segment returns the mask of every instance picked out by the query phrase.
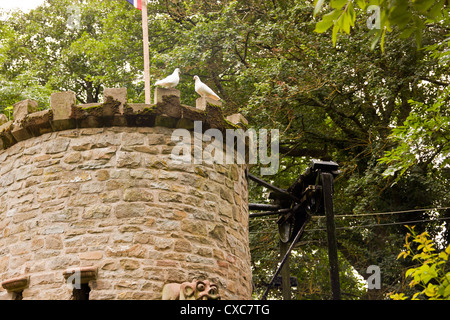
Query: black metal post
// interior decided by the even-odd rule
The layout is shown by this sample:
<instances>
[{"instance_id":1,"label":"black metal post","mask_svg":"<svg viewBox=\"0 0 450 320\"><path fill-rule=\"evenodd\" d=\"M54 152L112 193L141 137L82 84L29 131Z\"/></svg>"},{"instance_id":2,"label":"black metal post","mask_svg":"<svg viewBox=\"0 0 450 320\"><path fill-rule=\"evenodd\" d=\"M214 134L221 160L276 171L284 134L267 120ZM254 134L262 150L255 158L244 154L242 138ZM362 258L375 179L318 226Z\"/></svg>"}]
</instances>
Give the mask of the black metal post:
<instances>
[{"instance_id":1,"label":"black metal post","mask_svg":"<svg viewBox=\"0 0 450 320\"><path fill-rule=\"evenodd\" d=\"M336 237L334 216L333 205L333 174L326 172L322 172L321 176L323 192L323 199L324 209L326 217L328 248L329 261L330 269L330 278L332 293L332 300L341 300L340 283L339 276L338 257L337 242Z\"/></svg>"},{"instance_id":2,"label":"black metal post","mask_svg":"<svg viewBox=\"0 0 450 320\"><path fill-rule=\"evenodd\" d=\"M282 280L281 285L283 300L291 300L291 289L290 276L289 255L288 255L285 263L282 269L281 270L281 274ZM285 243L281 241L279 242L280 246L280 256L285 256L289 248L289 243Z\"/></svg>"}]
</instances>

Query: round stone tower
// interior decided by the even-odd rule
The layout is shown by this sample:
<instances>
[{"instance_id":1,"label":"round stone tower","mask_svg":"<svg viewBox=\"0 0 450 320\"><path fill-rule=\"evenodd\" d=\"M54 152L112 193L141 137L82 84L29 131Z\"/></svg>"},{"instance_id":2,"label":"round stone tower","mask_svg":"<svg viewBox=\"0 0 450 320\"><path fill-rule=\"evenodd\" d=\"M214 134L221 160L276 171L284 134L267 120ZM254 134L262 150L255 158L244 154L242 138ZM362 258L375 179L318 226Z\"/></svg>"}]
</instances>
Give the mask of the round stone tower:
<instances>
[{"instance_id":1,"label":"round stone tower","mask_svg":"<svg viewBox=\"0 0 450 320\"><path fill-rule=\"evenodd\" d=\"M251 299L252 290L248 230L248 209L246 167L240 164L184 163L173 161L171 154L176 143L173 136L174 130L185 129L193 135L194 122L201 123L203 131L212 128L221 130L238 128L239 115L224 120L220 107L212 101L200 99L196 108L180 104L179 91L172 89L158 89L155 93L155 104L129 104L126 100L126 89L105 89L104 103L77 106L74 92L54 93L51 98L51 110L36 111L36 103L28 99L14 105L14 120L0 125L0 299L162 299L164 288L181 288L181 293L172 290L166 298L198 298ZM208 290L188 297L183 290L187 283L197 291Z\"/></svg>"}]
</instances>

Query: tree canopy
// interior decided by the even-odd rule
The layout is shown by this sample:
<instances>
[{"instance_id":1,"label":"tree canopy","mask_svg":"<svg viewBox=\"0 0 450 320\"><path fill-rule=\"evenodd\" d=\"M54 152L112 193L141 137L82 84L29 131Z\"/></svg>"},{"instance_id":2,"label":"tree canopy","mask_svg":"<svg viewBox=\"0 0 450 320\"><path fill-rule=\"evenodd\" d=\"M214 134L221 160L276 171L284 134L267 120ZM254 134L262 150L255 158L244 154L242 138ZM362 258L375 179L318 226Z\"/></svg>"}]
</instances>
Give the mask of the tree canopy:
<instances>
[{"instance_id":1,"label":"tree canopy","mask_svg":"<svg viewBox=\"0 0 450 320\"><path fill-rule=\"evenodd\" d=\"M224 99L225 114L242 112L254 128L280 129L280 171L269 179L272 184L286 188L304 171L312 158L331 159L339 164L341 171L335 182L335 207L337 218L339 254L344 298L384 298L390 292L403 286L402 273L411 265L410 261L396 259L402 247L407 230L403 225L415 220L417 233L425 231L443 247L450 244L449 219L449 152L450 148L448 50L450 28L447 1L352 1L248 0L200 1L149 1L149 44L152 81L167 75L177 67L182 70L179 88L184 103L194 105L196 96L192 76L197 75ZM0 23L0 111L25 98L38 100L42 108L48 107L48 97L52 91L74 90L80 102L97 102L104 87L127 86L130 100L143 103L142 30L140 24L140 12L122 0L96 1L47 0L43 5L28 13L14 12ZM291 271L300 283L294 297L305 299L329 298L329 290L324 226L318 218L312 222L291 260ZM249 222L255 292L260 293L274 271L279 254L276 222L272 219L256 218ZM361 277L366 278L369 265L378 265L383 273L381 290L367 291L361 284ZM251 202L268 202L267 193L261 188L250 183L249 196ZM372 15L366 11L370 5L380 6L380 28L368 28L377 21L366 22Z\"/></svg>"}]
</instances>

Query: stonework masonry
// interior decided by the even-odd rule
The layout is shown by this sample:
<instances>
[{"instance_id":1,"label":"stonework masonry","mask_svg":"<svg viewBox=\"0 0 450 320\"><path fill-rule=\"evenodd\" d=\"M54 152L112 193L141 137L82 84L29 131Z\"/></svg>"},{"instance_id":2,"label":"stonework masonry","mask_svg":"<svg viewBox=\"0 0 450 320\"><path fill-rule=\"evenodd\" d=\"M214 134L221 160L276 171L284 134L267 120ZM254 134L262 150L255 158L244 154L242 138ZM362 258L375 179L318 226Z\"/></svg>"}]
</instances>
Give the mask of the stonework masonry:
<instances>
[{"instance_id":1,"label":"stonework masonry","mask_svg":"<svg viewBox=\"0 0 450 320\"><path fill-rule=\"evenodd\" d=\"M0 263L0 299L14 299L20 291L21 299L72 299L73 292L66 279L75 271L80 271L89 287L89 299L161 299L163 285L171 282L180 283L197 279L206 279L218 285L222 299L251 299L252 290L248 230L248 207L246 169L245 165L229 164L176 164L169 157L174 144L170 137L174 129L180 126L190 128L193 120L203 121L206 127L226 128L234 125L225 120L218 109L208 105L206 111L181 105L177 96L163 96L156 105L128 104L123 99L124 91L119 89L122 99L106 96L104 104L76 106L60 95L53 100L62 109L34 112L24 116L20 122L7 122L0 127ZM20 105L22 111L34 105L28 101ZM59 117L53 121L53 114Z\"/></svg>"}]
</instances>

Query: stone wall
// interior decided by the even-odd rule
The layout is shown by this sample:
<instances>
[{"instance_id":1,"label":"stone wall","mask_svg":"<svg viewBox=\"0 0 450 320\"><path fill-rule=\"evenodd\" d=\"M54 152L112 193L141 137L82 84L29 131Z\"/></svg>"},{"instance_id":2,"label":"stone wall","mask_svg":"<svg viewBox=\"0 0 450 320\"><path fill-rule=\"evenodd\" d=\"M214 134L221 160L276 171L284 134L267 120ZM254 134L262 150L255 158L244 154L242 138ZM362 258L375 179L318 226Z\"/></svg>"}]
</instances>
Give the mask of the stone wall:
<instances>
[{"instance_id":1,"label":"stone wall","mask_svg":"<svg viewBox=\"0 0 450 320\"><path fill-rule=\"evenodd\" d=\"M160 299L163 285L172 282L180 283L197 279L207 279L218 284L221 297L225 299L251 299L251 276L248 231L248 212L247 183L244 165L192 164L175 164L169 157L174 144L171 140L172 128L200 116L208 127L220 122L217 117L208 122L207 113L163 99L164 103L152 107L152 112L141 112L149 107L123 104L108 114L104 104L92 114L89 106L71 106L70 117L54 119L55 111L35 112L25 116L21 123L5 123L0 131L3 150L0 150L0 282L0 298L12 300L20 291L22 299L71 299L73 291L66 283L66 278L75 270L81 273L90 288L89 299ZM178 116L181 109L194 115L191 119ZM158 122L158 116L166 121Z\"/></svg>"}]
</instances>

